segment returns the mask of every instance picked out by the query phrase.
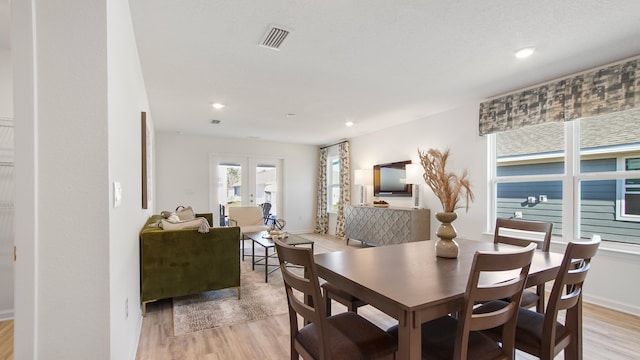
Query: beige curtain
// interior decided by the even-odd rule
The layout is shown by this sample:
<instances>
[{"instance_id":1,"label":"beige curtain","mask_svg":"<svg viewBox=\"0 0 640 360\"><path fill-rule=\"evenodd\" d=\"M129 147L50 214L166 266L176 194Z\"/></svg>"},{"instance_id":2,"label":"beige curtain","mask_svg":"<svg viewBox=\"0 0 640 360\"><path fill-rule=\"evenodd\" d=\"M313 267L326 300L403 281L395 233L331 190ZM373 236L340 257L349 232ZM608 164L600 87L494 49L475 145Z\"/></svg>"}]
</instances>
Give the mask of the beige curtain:
<instances>
[{"instance_id":1,"label":"beige curtain","mask_svg":"<svg viewBox=\"0 0 640 360\"><path fill-rule=\"evenodd\" d=\"M340 200L338 205L336 231L336 236L340 238L345 238L345 206L350 204L350 192L351 188L350 169L350 147L349 142L344 142L339 145L340 176L339 183L340 181Z\"/></svg>"},{"instance_id":2,"label":"beige curtain","mask_svg":"<svg viewBox=\"0 0 640 360\"><path fill-rule=\"evenodd\" d=\"M328 224L327 201L327 164L328 148L322 148L320 151L320 158L318 172L317 197L317 203L316 224L315 233L324 234L328 233Z\"/></svg>"},{"instance_id":3,"label":"beige curtain","mask_svg":"<svg viewBox=\"0 0 640 360\"><path fill-rule=\"evenodd\" d=\"M616 112L640 107L640 56L614 64L608 65L533 88L516 92L484 102L480 106L479 131L480 135L521 128L526 126L556 121L568 121L583 117Z\"/></svg>"}]
</instances>

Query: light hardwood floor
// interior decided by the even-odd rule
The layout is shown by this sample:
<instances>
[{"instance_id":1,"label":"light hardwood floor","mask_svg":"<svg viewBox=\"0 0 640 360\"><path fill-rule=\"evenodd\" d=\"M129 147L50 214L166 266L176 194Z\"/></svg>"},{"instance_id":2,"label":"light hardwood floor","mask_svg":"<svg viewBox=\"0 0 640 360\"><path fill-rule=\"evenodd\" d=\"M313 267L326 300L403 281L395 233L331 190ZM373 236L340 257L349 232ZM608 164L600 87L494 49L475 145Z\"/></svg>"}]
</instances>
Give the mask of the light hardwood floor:
<instances>
[{"instance_id":1,"label":"light hardwood floor","mask_svg":"<svg viewBox=\"0 0 640 360\"><path fill-rule=\"evenodd\" d=\"M289 359L289 342L288 315L284 314L256 321L203 331L178 337L172 336L172 315L171 300L163 300L148 305L147 315L143 320L136 360L191 359L214 360L245 359ZM584 309L584 360L606 359L638 359L640 352L640 318L586 303ZM0 322L0 360L13 359L13 321ZM369 306L359 308L359 313L384 329L395 324L395 320ZM322 252L346 249L344 242L325 236L315 236L316 252ZM536 359L528 355L518 352L517 359ZM333 312L345 311L343 306L334 303ZM348 248L359 248L358 242L351 242ZM269 276L280 276L278 271ZM563 358L561 353L557 359Z\"/></svg>"},{"instance_id":2,"label":"light hardwood floor","mask_svg":"<svg viewBox=\"0 0 640 360\"><path fill-rule=\"evenodd\" d=\"M13 360L13 332L14 324L13 320L9 320L0 322L0 360Z\"/></svg>"}]
</instances>

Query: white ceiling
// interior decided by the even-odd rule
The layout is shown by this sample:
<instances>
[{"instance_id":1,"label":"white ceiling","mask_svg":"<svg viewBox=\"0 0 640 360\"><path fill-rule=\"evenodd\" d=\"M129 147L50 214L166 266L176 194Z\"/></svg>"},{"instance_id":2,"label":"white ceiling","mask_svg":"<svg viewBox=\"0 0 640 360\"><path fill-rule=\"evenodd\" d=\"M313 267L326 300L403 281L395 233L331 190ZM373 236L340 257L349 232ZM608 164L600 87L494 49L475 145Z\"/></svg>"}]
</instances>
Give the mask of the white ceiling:
<instances>
[{"instance_id":1,"label":"white ceiling","mask_svg":"<svg viewBox=\"0 0 640 360\"><path fill-rule=\"evenodd\" d=\"M640 1L636 0L392 0L136 0L130 2L138 46L153 119L158 131L270 140L312 144L325 144L410 121L466 104L635 55L640 54ZM257 44L271 23L294 30L278 52ZM513 56L514 50L533 45L538 50L530 59L518 60ZM210 105L213 101L227 104L223 110L214 110ZM0 0L0 16L8 11L7 0ZM0 33L8 32L1 18ZM343 125L349 120L356 123L350 129ZM222 120L220 125L209 124L212 119Z\"/></svg>"}]
</instances>

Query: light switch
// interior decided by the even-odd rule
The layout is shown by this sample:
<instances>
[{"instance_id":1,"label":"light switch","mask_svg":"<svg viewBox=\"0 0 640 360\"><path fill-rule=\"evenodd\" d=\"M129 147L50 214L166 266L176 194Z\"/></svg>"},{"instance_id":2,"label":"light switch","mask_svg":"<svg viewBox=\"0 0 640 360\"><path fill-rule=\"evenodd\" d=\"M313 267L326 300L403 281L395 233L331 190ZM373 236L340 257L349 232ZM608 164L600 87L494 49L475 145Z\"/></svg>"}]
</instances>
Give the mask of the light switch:
<instances>
[{"instance_id":1,"label":"light switch","mask_svg":"<svg viewBox=\"0 0 640 360\"><path fill-rule=\"evenodd\" d=\"M122 190L120 182L114 181L113 185L114 187L114 205L113 203L114 208L118 207L121 205L122 199Z\"/></svg>"}]
</instances>

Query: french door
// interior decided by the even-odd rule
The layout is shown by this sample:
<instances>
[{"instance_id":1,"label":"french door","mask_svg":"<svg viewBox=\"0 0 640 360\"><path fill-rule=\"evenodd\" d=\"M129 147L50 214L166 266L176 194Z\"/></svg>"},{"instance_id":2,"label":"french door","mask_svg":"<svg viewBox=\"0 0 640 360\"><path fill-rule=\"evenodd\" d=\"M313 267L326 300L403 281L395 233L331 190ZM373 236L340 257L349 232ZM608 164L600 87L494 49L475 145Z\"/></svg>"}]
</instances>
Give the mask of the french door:
<instances>
[{"instance_id":1,"label":"french door","mask_svg":"<svg viewBox=\"0 0 640 360\"><path fill-rule=\"evenodd\" d=\"M270 208L269 213L274 217L281 213L281 199L282 195L280 184L282 163L282 159L252 156L228 155L213 155L211 163L212 208L219 209L217 224L224 225L224 216L227 212L228 207L237 206L245 206L269 204Z\"/></svg>"}]
</instances>

